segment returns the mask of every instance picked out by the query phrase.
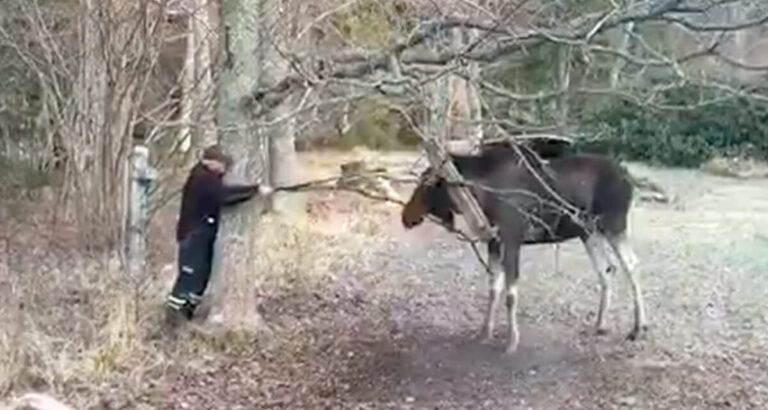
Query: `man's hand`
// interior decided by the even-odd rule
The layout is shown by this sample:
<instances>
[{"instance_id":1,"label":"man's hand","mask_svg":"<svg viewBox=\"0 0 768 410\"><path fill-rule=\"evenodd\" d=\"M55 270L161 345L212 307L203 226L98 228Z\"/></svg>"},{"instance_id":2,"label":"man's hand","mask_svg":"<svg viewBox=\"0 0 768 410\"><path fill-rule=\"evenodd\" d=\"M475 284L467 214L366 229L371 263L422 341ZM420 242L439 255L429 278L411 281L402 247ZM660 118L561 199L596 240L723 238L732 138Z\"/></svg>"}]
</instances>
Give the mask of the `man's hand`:
<instances>
[{"instance_id":1,"label":"man's hand","mask_svg":"<svg viewBox=\"0 0 768 410\"><path fill-rule=\"evenodd\" d=\"M267 185L259 185L258 190L258 194L261 196L267 196L274 192L273 188Z\"/></svg>"}]
</instances>

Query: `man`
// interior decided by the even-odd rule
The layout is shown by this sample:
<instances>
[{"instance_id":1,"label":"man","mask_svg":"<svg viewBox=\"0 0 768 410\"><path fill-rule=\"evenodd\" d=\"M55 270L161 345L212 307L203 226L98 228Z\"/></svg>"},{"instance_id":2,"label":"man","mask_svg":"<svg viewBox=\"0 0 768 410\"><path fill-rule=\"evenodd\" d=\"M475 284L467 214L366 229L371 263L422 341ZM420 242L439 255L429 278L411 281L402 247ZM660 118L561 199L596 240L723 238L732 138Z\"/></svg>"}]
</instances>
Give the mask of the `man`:
<instances>
[{"instance_id":1,"label":"man","mask_svg":"<svg viewBox=\"0 0 768 410\"><path fill-rule=\"evenodd\" d=\"M216 144L204 150L201 160L194 166L183 188L180 213L176 230L176 237L178 244L178 277L167 299L167 320L174 325L181 321L191 319L197 306L201 301L209 280L212 266L214 245L218 231L220 210L224 206L231 206L248 200L257 194L264 196L270 194L273 190L265 184L241 185L223 185L223 177L231 165L231 158L223 153Z\"/></svg>"}]
</instances>

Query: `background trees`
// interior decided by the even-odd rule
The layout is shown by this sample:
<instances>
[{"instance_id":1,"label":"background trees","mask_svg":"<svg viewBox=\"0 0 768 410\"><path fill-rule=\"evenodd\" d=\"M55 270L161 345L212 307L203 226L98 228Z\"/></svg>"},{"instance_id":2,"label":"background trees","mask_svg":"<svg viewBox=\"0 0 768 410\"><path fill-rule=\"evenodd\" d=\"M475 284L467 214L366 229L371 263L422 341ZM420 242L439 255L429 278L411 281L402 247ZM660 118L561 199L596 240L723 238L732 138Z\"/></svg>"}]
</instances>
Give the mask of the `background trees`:
<instances>
[{"instance_id":1,"label":"background trees","mask_svg":"<svg viewBox=\"0 0 768 410\"><path fill-rule=\"evenodd\" d=\"M274 135L266 152L290 158L294 140L301 148L313 142L368 143L383 147L414 143L414 124L424 124L428 95L447 85L452 134L479 135L480 124L499 126L511 132L557 131L581 136L590 149L606 149L634 158L693 165L717 153L736 150L764 156L766 147L761 135L765 102L765 6L759 2L742 1L618 2L492 1L435 3L407 0L382 3L365 0L345 2L329 0L311 5L296 1L265 2L264 28L254 32L246 51L260 59L248 68L255 81L240 98L251 116L251 125ZM123 167L134 135L153 144L157 164L172 176L184 154L187 160L197 146L214 140L223 120L213 121L218 92L227 81L228 48L227 24L219 21L223 3L198 0L125 3L77 1L29 2L13 0L2 5L3 103L1 107L3 161L47 179L55 169L62 181L60 197L74 210L90 210L79 217L85 226L119 227ZM275 182L290 181L289 167L267 166ZM249 6L247 13L253 24L263 22ZM119 238L119 229L109 228L106 237ZM712 110L730 115L710 116Z\"/></svg>"}]
</instances>

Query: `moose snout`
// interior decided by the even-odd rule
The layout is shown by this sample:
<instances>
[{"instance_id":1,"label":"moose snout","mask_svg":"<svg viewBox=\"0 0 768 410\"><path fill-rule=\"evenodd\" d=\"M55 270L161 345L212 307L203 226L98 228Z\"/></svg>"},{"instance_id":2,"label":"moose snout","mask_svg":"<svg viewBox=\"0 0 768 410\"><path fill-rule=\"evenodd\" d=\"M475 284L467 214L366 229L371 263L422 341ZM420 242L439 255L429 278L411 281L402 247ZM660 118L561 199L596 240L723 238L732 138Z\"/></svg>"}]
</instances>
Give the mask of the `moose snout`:
<instances>
[{"instance_id":1,"label":"moose snout","mask_svg":"<svg viewBox=\"0 0 768 410\"><path fill-rule=\"evenodd\" d=\"M403 214L401 220L403 225L406 229L410 229L418 225L423 222L423 217L419 216L418 217L410 216L406 214Z\"/></svg>"}]
</instances>

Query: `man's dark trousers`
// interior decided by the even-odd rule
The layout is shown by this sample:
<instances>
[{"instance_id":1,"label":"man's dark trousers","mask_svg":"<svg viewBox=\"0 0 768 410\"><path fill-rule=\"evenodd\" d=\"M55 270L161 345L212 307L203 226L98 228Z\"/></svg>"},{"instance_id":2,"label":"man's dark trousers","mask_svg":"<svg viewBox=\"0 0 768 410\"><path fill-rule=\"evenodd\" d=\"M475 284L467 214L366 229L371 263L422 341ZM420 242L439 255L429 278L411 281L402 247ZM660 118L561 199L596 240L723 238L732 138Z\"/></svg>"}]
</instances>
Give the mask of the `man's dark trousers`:
<instances>
[{"instance_id":1,"label":"man's dark trousers","mask_svg":"<svg viewBox=\"0 0 768 410\"><path fill-rule=\"evenodd\" d=\"M201 301L209 281L212 268L213 255L216 233L214 227L202 225L187 234L178 244L178 276L167 301L170 308L181 312L187 319L191 319L194 311Z\"/></svg>"}]
</instances>

